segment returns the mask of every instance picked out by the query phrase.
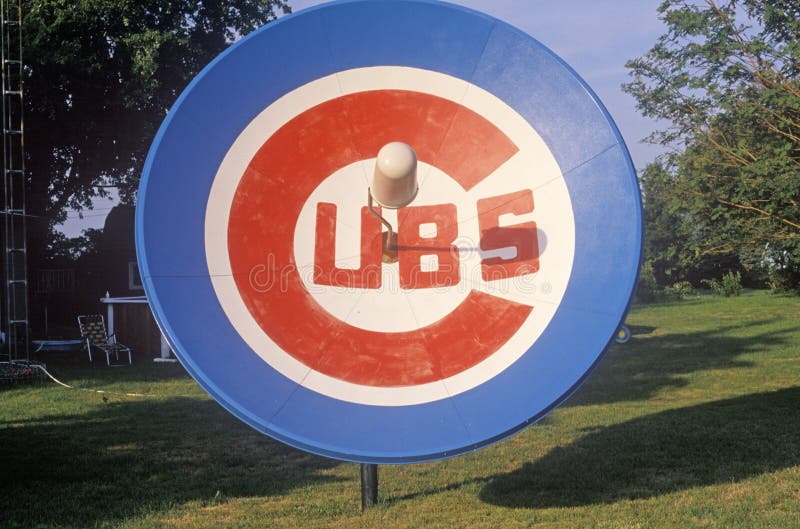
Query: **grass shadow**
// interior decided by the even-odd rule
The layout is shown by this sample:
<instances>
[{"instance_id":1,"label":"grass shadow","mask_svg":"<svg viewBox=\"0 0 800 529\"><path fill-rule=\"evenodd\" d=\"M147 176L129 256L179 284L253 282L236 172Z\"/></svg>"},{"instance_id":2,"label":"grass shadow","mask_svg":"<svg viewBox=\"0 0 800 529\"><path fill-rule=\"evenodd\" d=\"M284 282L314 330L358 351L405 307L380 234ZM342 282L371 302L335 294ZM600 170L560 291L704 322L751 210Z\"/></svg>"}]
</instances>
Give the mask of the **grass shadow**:
<instances>
[{"instance_id":1,"label":"grass shadow","mask_svg":"<svg viewBox=\"0 0 800 529\"><path fill-rule=\"evenodd\" d=\"M519 508L571 507L647 498L695 487L734 482L765 473L800 465L800 386L773 392L755 394L657 413L589 433L572 444L554 449L539 460L525 464L511 473L495 476L481 489L480 498L490 504Z\"/></svg>"},{"instance_id":2,"label":"grass shadow","mask_svg":"<svg viewBox=\"0 0 800 529\"><path fill-rule=\"evenodd\" d=\"M81 415L58 415L0 426L0 464L3 470L0 480L0 507L4 527L92 527L150 512L155 512L189 501L219 503L230 497L257 497L283 494L294 488L338 479L323 472L339 462L307 454L272 440L241 423L212 401L188 398L173 398L167 400L113 401L98 403L97 410Z\"/></svg>"},{"instance_id":3,"label":"grass shadow","mask_svg":"<svg viewBox=\"0 0 800 529\"><path fill-rule=\"evenodd\" d=\"M744 354L761 351L768 347L786 343L794 337L795 329L774 329L771 325L778 319L762 319L693 332L657 334L652 327L638 328L628 343L615 345L593 375L563 406L573 406L647 400L663 389L684 387L688 382L681 376L700 371L752 367L752 362L739 358ZM737 335L745 326L749 328L746 336Z\"/></svg>"}]
</instances>

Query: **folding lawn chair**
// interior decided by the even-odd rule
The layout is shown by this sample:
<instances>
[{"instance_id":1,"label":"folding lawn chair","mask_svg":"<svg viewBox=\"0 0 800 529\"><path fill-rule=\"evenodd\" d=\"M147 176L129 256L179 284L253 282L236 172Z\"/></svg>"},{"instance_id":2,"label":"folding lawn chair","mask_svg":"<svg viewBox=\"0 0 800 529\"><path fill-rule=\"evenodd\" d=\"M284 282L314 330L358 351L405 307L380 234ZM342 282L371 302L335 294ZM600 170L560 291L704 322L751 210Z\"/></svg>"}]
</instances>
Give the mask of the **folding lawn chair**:
<instances>
[{"instance_id":1,"label":"folding lawn chair","mask_svg":"<svg viewBox=\"0 0 800 529\"><path fill-rule=\"evenodd\" d=\"M119 362L119 352L127 353L128 357L128 363L132 365L132 358L130 348L122 344L117 343L114 334L108 335L106 329L103 316L98 314L92 315L82 315L78 316L78 321L82 340L87 350L90 362L92 362L92 348L96 348L104 352L106 356L107 365L111 366L110 357L111 353L115 355L117 362Z\"/></svg>"}]
</instances>

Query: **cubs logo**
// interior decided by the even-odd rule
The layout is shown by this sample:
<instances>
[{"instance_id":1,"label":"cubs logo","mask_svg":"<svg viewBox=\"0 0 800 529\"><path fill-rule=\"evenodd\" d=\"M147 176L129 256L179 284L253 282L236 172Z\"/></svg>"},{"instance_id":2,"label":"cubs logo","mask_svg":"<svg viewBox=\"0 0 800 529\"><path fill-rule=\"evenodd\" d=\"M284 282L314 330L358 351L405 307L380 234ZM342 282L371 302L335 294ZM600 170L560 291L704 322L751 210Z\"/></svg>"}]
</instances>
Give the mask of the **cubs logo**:
<instances>
[{"instance_id":1,"label":"cubs logo","mask_svg":"<svg viewBox=\"0 0 800 529\"><path fill-rule=\"evenodd\" d=\"M368 404L409 405L443 398L469 389L495 375L524 353L546 325L568 282L574 239L571 203L557 164L541 138L519 115L490 94L463 81L439 73L404 67L380 67L339 72L334 76L349 92L332 96L327 77L299 88L263 111L241 135L221 165L210 196L206 227L214 233L227 224L223 237L206 239L209 265L223 264L211 274L221 301L232 322L262 359L291 378L296 361L309 369L296 380L304 386L337 399ZM413 202L391 217L398 230L398 263L381 263L381 223L366 209L365 194L379 148L396 138L415 148L420 161L420 192ZM392 90L369 80L392 78ZM285 123L277 123L276 115L286 116Z\"/></svg>"}]
</instances>

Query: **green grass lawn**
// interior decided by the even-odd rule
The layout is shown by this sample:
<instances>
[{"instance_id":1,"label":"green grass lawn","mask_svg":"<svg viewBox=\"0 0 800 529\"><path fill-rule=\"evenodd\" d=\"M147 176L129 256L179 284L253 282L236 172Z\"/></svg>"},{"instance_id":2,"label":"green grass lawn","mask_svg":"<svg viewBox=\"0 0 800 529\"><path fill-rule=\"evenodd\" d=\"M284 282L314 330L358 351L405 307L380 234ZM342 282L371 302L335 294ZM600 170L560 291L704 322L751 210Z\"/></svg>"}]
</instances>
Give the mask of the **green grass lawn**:
<instances>
[{"instance_id":1,"label":"green grass lawn","mask_svg":"<svg viewBox=\"0 0 800 529\"><path fill-rule=\"evenodd\" d=\"M682 302L634 308L628 320L634 336L629 343L613 347L604 363L576 395L540 423L503 442L472 454L432 464L380 467L380 505L361 514L358 466L313 456L280 445L240 423L215 403L176 365L144 365L115 369L85 366L83 358L48 362L52 372L73 386L152 395L146 398L70 390L51 383L0 388L0 527L18 528L204 528L339 527L348 528L620 528L800 528L800 299L757 292L734 298L699 297Z\"/></svg>"}]
</instances>

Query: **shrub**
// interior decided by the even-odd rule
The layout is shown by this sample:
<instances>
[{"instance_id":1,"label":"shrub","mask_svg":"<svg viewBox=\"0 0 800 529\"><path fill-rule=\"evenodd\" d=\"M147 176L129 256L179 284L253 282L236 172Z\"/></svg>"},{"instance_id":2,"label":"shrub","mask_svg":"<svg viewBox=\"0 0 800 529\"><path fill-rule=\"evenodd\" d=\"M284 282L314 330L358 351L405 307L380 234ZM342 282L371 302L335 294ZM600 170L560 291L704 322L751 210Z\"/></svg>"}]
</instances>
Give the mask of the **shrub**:
<instances>
[{"instance_id":1,"label":"shrub","mask_svg":"<svg viewBox=\"0 0 800 529\"><path fill-rule=\"evenodd\" d=\"M775 292L800 294L800 266L789 265L784 267L771 269L768 276L768 283L770 288Z\"/></svg>"},{"instance_id":2,"label":"shrub","mask_svg":"<svg viewBox=\"0 0 800 529\"><path fill-rule=\"evenodd\" d=\"M674 283L674 284L665 288L667 297L672 300L684 300L691 296L693 292L693 288L691 284L687 281L682 281Z\"/></svg>"},{"instance_id":3,"label":"shrub","mask_svg":"<svg viewBox=\"0 0 800 529\"><path fill-rule=\"evenodd\" d=\"M701 282L710 288L715 294L727 297L736 296L740 295L742 290L741 278L741 274L739 271L733 272L729 271L722 276L721 280L712 279L710 280L702 280Z\"/></svg>"}]
</instances>

